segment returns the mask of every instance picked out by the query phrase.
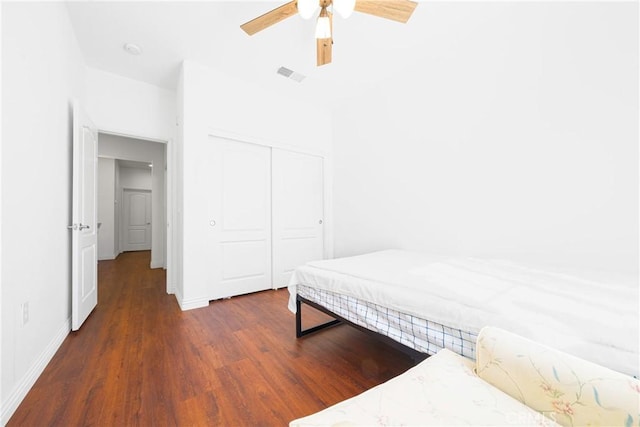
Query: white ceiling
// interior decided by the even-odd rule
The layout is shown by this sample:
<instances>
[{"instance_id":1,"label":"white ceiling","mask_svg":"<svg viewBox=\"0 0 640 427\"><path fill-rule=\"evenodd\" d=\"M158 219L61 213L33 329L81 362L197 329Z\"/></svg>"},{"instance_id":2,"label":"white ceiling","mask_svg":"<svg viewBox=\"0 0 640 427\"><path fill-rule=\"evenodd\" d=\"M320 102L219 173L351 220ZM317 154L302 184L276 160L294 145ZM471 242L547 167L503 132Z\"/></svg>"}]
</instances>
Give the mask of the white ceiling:
<instances>
[{"instance_id":1,"label":"white ceiling","mask_svg":"<svg viewBox=\"0 0 640 427\"><path fill-rule=\"evenodd\" d=\"M401 78L402 69L428 65L429 46L434 43L447 43L451 33L450 25L460 22L460 16L451 20L451 10L456 3L420 3L407 25L356 12L347 20L336 17L334 21L333 63L322 67L315 67L314 19L306 21L296 15L252 36L248 36L240 29L240 25L282 4L287 0L280 2L213 1L205 2L112 2L90 1L68 3L68 10L87 65L93 67L170 89L175 89L180 62L190 59L280 92L307 96L311 94L325 100L373 88L380 80L394 76ZM281 65L308 76L301 84L275 74ZM128 42L137 44L144 50L141 56L132 56L121 48Z\"/></svg>"}]
</instances>

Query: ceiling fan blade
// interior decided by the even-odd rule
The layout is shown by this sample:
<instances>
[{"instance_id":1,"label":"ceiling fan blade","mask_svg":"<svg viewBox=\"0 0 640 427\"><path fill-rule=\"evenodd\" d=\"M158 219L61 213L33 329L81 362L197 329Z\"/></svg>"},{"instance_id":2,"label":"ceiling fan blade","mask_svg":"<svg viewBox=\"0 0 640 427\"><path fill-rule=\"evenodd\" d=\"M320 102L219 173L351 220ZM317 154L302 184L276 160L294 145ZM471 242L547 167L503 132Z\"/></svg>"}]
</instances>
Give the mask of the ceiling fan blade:
<instances>
[{"instance_id":1,"label":"ceiling fan blade","mask_svg":"<svg viewBox=\"0 0 640 427\"><path fill-rule=\"evenodd\" d=\"M331 37L326 39L317 39L317 66L325 65L326 64L331 63L332 59L332 47L333 41Z\"/></svg>"},{"instance_id":2,"label":"ceiling fan blade","mask_svg":"<svg viewBox=\"0 0 640 427\"><path fill-rule=\"evenodd\" d=\"M397 21L402 23L406 23L412 14L417 5L416 2L408 0L357 0L355 6L355 11L369 14L380 17Z\"/></svg>"},{"instance_id":3,"label":"ceiling fan blade","mask_svg":"<svg viewBox=\"0 0 640 427\"><path fill-rule=\"evenodd\" d=\"M273 25L297 13L297 9L296 0L293 0L254 19L245 23L240 26L248 35L252 35Z\"/></svg>"}]
</instances>

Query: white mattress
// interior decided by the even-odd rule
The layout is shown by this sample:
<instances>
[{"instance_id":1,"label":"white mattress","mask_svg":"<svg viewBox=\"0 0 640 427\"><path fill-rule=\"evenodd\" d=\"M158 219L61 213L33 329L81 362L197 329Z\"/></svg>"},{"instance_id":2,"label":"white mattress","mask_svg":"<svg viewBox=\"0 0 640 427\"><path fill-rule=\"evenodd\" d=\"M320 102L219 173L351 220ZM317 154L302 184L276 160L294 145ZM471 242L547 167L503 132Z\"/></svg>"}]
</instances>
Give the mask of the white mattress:
<instances>
[{"instance_id":1,"label":"white mattress","mask_svg":"<svg viewBox=\"0 0 640 427\"><path fill-rule=\"evenodd\" d=\"M506 261L465 258L454 259L398 250L389 250L359 256L312 262L296 269L291 279L289 309L295 312L296 285L300 284L350 296L402 312L431 320L450 327L477 333L485 325L497 326L630 375L639 376L639 344L638 283L597 282L563 274L541 271Z\"/></svg>"}]
</instances>

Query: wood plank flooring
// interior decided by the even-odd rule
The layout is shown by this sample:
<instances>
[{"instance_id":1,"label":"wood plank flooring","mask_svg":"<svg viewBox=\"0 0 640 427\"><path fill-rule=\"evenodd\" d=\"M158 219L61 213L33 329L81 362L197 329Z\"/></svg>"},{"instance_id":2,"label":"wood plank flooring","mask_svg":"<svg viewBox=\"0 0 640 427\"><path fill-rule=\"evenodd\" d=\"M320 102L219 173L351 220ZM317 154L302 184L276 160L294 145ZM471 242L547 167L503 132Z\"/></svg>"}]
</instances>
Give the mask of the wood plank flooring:
<instances>
[{"instance_id":1,"label":"wood plank flooring","mask_svg":"<svg viewBox=\"0 0 640 427\"><path fill-rule=\"evenodd\" d=\"M70 334L9 422L7 426L168 426L172 425L281 426L296 418L310 414L392 378L412 366L411 360L403 354L348 326L338 326L301 339L295 339L295 317L287 308L288 290L269 291L213 302L205 308L181 312L173 295L166 295L164 270L149 270L149 252L122 253L116 261L102 261L99 265L99 303L80 331ZM303 319L310 324L324 320L325 316L305 306Z\"/></svg>"}]
</instances>

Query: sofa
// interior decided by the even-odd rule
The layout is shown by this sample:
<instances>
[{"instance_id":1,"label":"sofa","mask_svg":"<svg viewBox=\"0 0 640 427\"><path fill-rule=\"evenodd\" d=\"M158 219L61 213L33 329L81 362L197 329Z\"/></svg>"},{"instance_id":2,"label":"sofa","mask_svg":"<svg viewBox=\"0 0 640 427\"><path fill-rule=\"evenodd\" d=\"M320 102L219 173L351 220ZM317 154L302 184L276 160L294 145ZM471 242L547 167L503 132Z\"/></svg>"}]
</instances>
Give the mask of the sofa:
<instances>
[{"instance_id":1,"label":"sofa","mask_svg":"<svg viewBox=\"0 0 640 427\"><path fill-rule=\"evenodd\" d=\"M638 426L640 422L640 382L636 379L494 327L484 327L477 337L476 362L444 349L399 376L350 399L343 401L312 415L292 421L290 427L320 426L391 425L419 426L432 425L476 425L499 426L503 425L576 426Z\"/></svg>"}]
</instances>

